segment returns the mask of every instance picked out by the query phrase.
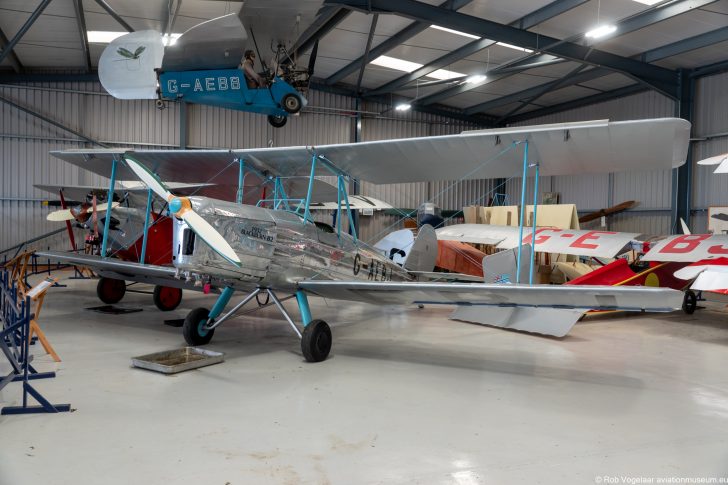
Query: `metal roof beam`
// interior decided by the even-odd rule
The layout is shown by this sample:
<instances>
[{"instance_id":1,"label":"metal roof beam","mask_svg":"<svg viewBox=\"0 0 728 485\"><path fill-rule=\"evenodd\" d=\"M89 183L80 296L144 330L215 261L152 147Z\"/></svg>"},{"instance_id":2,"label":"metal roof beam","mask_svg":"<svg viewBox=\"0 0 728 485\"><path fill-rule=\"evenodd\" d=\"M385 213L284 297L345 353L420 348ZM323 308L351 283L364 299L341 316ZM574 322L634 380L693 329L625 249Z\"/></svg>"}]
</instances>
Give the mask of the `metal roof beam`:
<instances>
[{"instance_id":1,"label":"metal roof beam","mask_svg":"<svg viewBox=\"0 0 728 485\"><path fill-rule=\"evenodd\" d=\"M22 64L17 56L14 51L10 51L9 55L7 58L11 65L14 71L17 73L21 72L23 68ZM0 30L0 48L3 49L8 45L9 41L1 28Z\"/></svg>"},{"instance_id":2,"label":"metal roof beam","mask_svg":"<svg viewBox=\"0 0 728 485\"><path fill-rule=\"evenodd\" d=\"M82 48L82 53L85 65L86 72L90 72L91 68L90 54L87 35L87 31L82 0L73 0L76 17Z\"/></svg>"},{"instance_id":3,"label":"metal roof beam","mask_svg":"<svg viewBox=\"0 0 728 485\"><path fill-rule=\"evenodd\" d=\"M665 58L681 54L717 43L721 42L728 41L728 27L724 27L701 34L660 47L652 49L641 54L640 57L644 62L653 62Z\"/></svg>"},{"instance_id":4,"label":"metal roof beam","mask_svg":"<svg viewBox=\"0 0 728 485\"><path fill-rule=\"evenodd\" d=\"M346 5L350 8L373 13L388 13L397 14L425 22L433 23L464 32L531 49L552 54L564 58L603 67L629 75L649 84L652 88L672 97L677 96L677 77L675 71L574 43L504 25L485 19L450 11L413 0L325 0L327 4ZM454 90L451 95L444 90L439 96L433 95L420 101L424 104L436 102L458 93Z\"/></svg>"},{"instance_id":5,"label":"metal roof beam","mask_svg":"<svg viewBox=\"0 0 728 485\"><path fill-rule=\"evenodd\" d=\"M293 58L305 52L314 45L315 42L323 37L332 30L352 12L344 8L334 7L324 7L319 12L315 20L298 38L290 50Z\"/></svg>"},{"instance_id":6,"label":"metal roof beam","mask_svg":"<svg viewBox=\"0 0 728 485\"><path fill-rule=\"evenodd\" d=\"M627 18L619 21L617 31L611 38L633 32L693 10L715 2L718 0L674 0L671 2L661 4ZM591 45L602 41L602 39L590 39L587 43Z\"/></svg>"},{"instance_id":7,"label":"metal roof beam","mask_svg":"<svg viewBox=\"0 0 728 485\"><path fill-rule=\"evenodd\" d=\"M134 32L134 30L122 17L118 15L112 7L104 0L95 0L98 5L100 6L119 23L123 27L129 32Z\"/></svg>"},{"instance_id":8,"label":"metal roof beam","mask_svg":"<svg viewBox=\"0 0 728 485\"><path fill-rule=\"evenodd\" d=\"M11 53L20 40L32 26L50 2L52 0L42 0L38 6L16 34L4 47L0 55L0 63Z\"/></svg>"},{"instance_id":9,"label":"metal roof beam","mask_svg":"<svg viewBox=\"0 0 728 485\"><path fill-rule=\"evenodd\" d=\"M577 99L535 110L508 118L505 123L513 123L560 112L611 100L643 92L650 89L639 82L631 85L614 90L590 96Z\"/></svg>"},{"instance_id":10,"label":"metal roof beam","mask_svg":"<svg viewBox=\"0 0 728 485\"><path fill-rule=\"evenodd\" d=\"M422 22L416 21L406 27L388 39L379 44L372 49L370 53L370 58L374 59L398 46L428 28L434 22ZM326 84L333 84L340 81L357 70L361 65L362 60L364 56L360 56L324 80ZM463 7L473 0L447 0L440 4L439 8L457 10Z\"/></svg>"},{"instance_id":11,"label":"metal roof beam","mask_svg":"<svg viewBox=\"0 0 728 485\"><path fill-rule=\"evenodd\" d=\"M373 14L372 19L367 41L364 54L362 60L358 77L355 91L360 94L361 91L361 84L366 66L369 58L371 46L374 34L378 20L378 14Z\"/></svg>"},{"instance_id":12,"label":"metal roof beam","mask_svg":"<svg viewBox=\"0 0 728 485\"><path fill-rule=\"evenodd\" d=\"M436 70L444 67L495 44L495 41L488 39L478 39L436 59L411 73L406 74L380 86L364 95L376 95L388 93L395 91L399 88ZM589 0L556 0L531 14L525 16L509 24L524 29L532 28L539 23L559 15L579 5L587 2Z\"/></svg>"}]
</instances>

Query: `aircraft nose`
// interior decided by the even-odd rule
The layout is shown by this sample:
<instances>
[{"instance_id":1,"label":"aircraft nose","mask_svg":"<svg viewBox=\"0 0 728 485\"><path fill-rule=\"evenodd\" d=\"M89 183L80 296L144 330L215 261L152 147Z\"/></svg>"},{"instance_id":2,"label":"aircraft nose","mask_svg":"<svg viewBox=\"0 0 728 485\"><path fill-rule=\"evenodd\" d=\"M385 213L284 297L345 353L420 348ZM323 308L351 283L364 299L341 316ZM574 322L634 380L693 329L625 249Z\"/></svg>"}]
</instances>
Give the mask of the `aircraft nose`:
<instances>
[{"instance_id":1,"label":"aircraft nose","mask_svg":"<svg viewBox=\"0 0 728 485\"><path fill-rule=\"evenodd\" d=\"M182 200L179 198L175 198L170 201L169 205L169 209L172 213L176 213L180 211L182 207Z\"/></svg>"}]
</instances>

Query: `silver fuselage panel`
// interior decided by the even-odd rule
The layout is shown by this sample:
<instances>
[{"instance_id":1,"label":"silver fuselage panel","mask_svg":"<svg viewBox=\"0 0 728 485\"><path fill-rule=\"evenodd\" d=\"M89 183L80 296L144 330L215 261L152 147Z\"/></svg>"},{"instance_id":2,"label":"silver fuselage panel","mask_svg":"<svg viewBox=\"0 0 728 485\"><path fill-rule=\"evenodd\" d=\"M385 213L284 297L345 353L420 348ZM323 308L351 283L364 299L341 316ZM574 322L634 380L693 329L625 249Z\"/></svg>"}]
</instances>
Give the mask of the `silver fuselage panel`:
<instances>
[{"instance_id":1,"label":"silver fuselage panel","mask_svg":"<svg viewBox=\"0 0 728 485\"><path fill-rule=\"evenodd\" d=\"M300 280L314 280L411 281L412 277L404 270L373 248L355 240L343 231L340 237L335 233L322 230L293 213L239 204L207 198L190 197L194 210L218 230L233 248L241 261L241 267L237 267L222 258L190 230L183 221L175 218L174 243L174 264L184 276L202 278L206 275L212 275L223 280L228 285L238 288L262 286L286 290L294 290Z\"/></svg>"}]
</instances>

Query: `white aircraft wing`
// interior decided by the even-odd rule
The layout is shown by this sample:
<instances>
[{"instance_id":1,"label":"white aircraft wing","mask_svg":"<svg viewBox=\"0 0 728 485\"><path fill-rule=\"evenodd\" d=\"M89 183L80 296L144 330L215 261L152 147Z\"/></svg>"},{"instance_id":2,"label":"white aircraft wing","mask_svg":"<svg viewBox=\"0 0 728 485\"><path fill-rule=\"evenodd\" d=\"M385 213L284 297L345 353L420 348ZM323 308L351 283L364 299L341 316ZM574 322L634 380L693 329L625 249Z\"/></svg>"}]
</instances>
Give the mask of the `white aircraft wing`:
<instances>
[{"instance_id":1,"label":"white aircraft wing","mask_svg":"<svg viewBox=\"0 0 728 485\"><path fill-rule=\"evenodd\" d=\"M313 156L354 178L380 184L409 182L510 177L521 173L523 156L522 141L529 141L529 161L538 162L542 176L641 170L670 169L682 165L685 161L689 139L690 123L677 118L613 122L605 120L474 131L451 135L317 146L282 147L227 150L180 150L128 151L163 180L183 182L209 182L213 175L230 170L237 170L235 160L240 159L269 175L308 175ZM111 169L111 160L124 154L124 149L105 150L73 150L51 153L55 156L89 171L108 177ZM118 178L134 179L128 167L118 166Z\"/></svg>"},{"instance_id":2,"label":"white aircraft wing","mask_svg":"<svg viewBox=\"0 0 728 485\"><path fill-rule=\"evenodd\" d=\"M366 196L358 195L349 195L348 198L350 209L357 210L367 209L378 210L392 209L394 207L381 200ZM317 202L310 205L310 210L336 210L340 207L337 201L329 201L327 202ZM342 208L345 209L346 205L342 202Z\"/></svg>"},{"instance_id":3,"label":"white aircraft wing","mask_svg":"<svg viewBox=\"0 0 728 485\"><path fill-rule=\"evenodd\" d=\"M575 230L551 228L536 228L535 251L540 252L574 255L592 257L613 257L620 253L640 233L627 233L607 231ZM439 240L450 240L462 242L494 245L500 249L511 249L518 246L519 238L519 228L512 226L503 226L483 224L459 224L437 229L437 236ZM524 227L523 234L523 244L530 244L532 240L530 227Z\"/></svg>"},{"instance_id":4,"label":"white aircraft wing","mask_svg":"<svg viewBox=\"0 0 728 485\"><path fill-rule=\"evenodd\" d=\"M459 308L497 307L490 323L486 315L492 310L483 308L477 318L477 323L483 323L548 335L563 336L577 320L575 312L556 312L555 317L568 313L570 318L564 324L548 325L548 320L537 318L537 312L529 312L528 318L519 318L518 314L502 315L504 308L575 310L615 310L669 312L680 308L683 300L683 292L664 288L597 286L513 285L466 283L415 283L336 281L302 281L298 285L306 291L315 295L338 300L349 300L376 304L403 305L412 304L435 305L455 305ZM456 312L452 318L472 321L472 316Z\"/></svg>"},{"instance_id":5,"label":"white aircraft wing","mask_svg":"<svg viewBox=\"0 0 728 485\"><path fill-rule=\"evenodd\" d=\"M728 234L685 234L669 236L661 240L652 246L641 259L644 261L675 262L695 262L707 259L714 259L728 256Z\"/></svg>"},{"instance_id":6,"label":"white aircraft wing","mask_svg":"<svg viewBox=\"0 0 728 485\"><path fill-rule=\"evenodd\" d=\"M722 154L704 159L697 162L698 165L708 165L706 166L715 165L719 165L713 172L717 174L724 173L728 173L728 153L724 153Z\"/></svg>"}]
</instances>

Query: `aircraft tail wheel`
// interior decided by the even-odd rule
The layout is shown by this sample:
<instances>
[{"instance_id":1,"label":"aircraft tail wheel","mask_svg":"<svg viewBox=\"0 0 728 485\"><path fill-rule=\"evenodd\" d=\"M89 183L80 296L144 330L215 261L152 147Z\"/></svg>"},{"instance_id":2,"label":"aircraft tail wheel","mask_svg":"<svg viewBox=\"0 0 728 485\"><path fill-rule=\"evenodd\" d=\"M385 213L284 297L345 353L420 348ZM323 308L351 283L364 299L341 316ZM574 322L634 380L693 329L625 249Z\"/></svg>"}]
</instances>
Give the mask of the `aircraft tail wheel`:
<instances>
[{"instance_id":1,"label":"aircraft tail wheel","mask_svg":"<svg viewBox=\"0 0 728 485\"><path fill-rule=\"evenodd\" d=\"M697 307L697 295L691 290L687 290L685 293L682 307L683 311L687 314L693 314Z\"/></svg>"},{"instance_id":2,"label":"aircraft tail wheel","mask_svg":"<svg viewBox=\"0 0 728 485\"><path fill-rule=\"evenodd\" d=\"M126 288L126 284L124 280L101 277L97 284L97 296L103 303L110 304L114 304L119 302L125 294Z\"/></svg>"},{"instance_id":3,"label":"aircraft tail wheel","mask_svg":"<svg viewBox=\"0 0 728 485\"><path fill-rule=\"evenodd\" d=\"M278 128L282 127L286 124L287 120L287 116L279 116L269 115L268 118L269 123L274 127Z\"/></svg>"},{"instance_id":4,"label":"aircraft tail wheel","mask_svg":"<svg viewBox=\"0 0 728 485\"><path fill-rule=\"evenodd\" d=\"M332 336L331 329L325 321L316 319L312 321L305 327L302 335L301 346L302 352L305 358L309 362L320 362L325 360L329 354L332 344Z\"/></svg>"},{"instance_id":5,"label":"aircraft tail wheel","mask_svg":"<svg viewBox=\"0 0 728 485\"><path fill-rule=\"evenodd\" d=\"M210 342L214 334L214 329L208 330L204 329L204 325L208 322L209 310L205 308L196 308L189 313L185 319L183 325L183 335L186 342L192 346L204 345Z\"/></svg>"},{"instance_id":6,"label":"aircraft tail wheel","mask_svg":"<svg viewBox=\"0 0 728 485\"><path fill-rule=\"evenodd\" d=\"M182 289L178 288L156 285L153 294L153 300L156 307L162 311L171 311L178 307L182 299Z\"/></svg>"},{"instance_id":7,"label":"aircraft tail wheel","mask_svg":"<svg viewBox=\"0 0 728 485\"><path fill-rule=\"evenodd\" d=\"M289 113L294 114L299 112L301 108L301 101L299 97L294 94L286 94L282 99L281 103L284 109Z\"/></svg>"}]
</instances>

